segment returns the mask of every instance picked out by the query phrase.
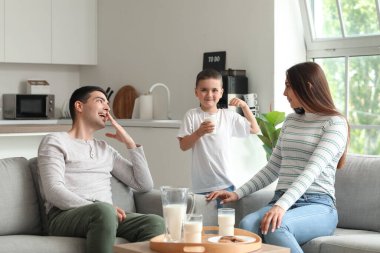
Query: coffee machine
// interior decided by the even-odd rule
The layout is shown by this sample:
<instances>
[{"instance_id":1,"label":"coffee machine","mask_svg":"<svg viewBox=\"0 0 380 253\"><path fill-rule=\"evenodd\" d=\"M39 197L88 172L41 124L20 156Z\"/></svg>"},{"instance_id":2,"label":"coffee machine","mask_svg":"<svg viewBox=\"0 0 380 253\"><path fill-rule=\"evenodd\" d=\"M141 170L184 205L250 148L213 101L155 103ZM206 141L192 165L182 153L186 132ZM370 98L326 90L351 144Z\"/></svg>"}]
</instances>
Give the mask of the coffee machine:
<instances>
[{"instance_id":1,"label":"coffee machine","mask_svg":"<svg viewBox=\"0 0 380 253\"><path fill-rule=\"evenodd\" d=\"M246 76L246 70L235 70L229 69L221 71L223 83L223 88L224 90L222 98L218 101L218 108L227 108L236 110L239 114L243 115L241 108L227 105L232 98L237 97L244 100L244 95L248 93L248 79Z\"/></svg>"}]
</instances>

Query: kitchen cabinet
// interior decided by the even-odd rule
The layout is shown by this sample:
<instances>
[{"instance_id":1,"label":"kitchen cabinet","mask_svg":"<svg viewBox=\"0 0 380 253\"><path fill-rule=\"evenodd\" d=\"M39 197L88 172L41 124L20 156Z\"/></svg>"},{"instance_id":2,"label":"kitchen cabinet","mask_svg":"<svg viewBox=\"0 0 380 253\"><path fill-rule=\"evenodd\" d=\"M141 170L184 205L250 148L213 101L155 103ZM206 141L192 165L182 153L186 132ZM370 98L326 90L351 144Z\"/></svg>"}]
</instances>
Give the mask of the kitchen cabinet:
<instances>
[{"instance_id":1,"label":"kitchen cabinet","mask_svg":"<svg viewBox=\"0 0 380 253\"><path fill-rule=\"evenodd\" d=\"M3 5L4 20L2 25L0 20L0 48L4 48L4 56L2 60L0 50L0 62L37 63L72 64L97 64L97 0L0 0L5 1ZM1 30L5 30L3 38L1 40ZM5 47L1 47L2 40Z\"/></svg>"},{"instance_id":2,"label":"kitchen cabinet","mask_svg":"<svg viewBox=\"0 0 380 253\"><path fill-rule=\"evenodd\" d=\"M52 0L52 63L71 64L87 64L89 65L97 63L97 0Z\"/></svg>"},{"instance_id":3,"label":"kitchen cabinet","mask_svg":"<svg viewBox=\"0 0 380 253\"><path fill-rule=\"evenodd\" d=\"M3 62L4 60L4 27L4 0L0 0L0 62Z\"/></svg>"},{"instance_id":4,"label":"kitchen cabinet","mask_svg":"<svg viewBox=\"0 0 380 253\"><path fill-rule=\"evenodd\" d=\"M51 0L5 0L5 32L4 36L5 46L5 62L39 63L51 63Z\"/></svg>"}]
</instances>

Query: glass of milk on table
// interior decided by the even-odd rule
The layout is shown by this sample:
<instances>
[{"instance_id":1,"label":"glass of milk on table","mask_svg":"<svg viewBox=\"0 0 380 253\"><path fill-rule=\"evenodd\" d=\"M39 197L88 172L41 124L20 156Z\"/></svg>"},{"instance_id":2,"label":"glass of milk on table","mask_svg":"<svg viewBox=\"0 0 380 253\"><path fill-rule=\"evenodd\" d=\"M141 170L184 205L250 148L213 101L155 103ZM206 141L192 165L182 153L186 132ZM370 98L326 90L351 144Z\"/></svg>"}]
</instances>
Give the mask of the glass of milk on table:
<instances>
[{"instance_id":1,"label":"glass of milk on table","mask_svg":"<svg viewBox=\"0 0 380 253\"><path fill-rule=\"evenodd\" d=\"M188 214L185 222L184 223L184 242L189 243L201 243L202 241L202 231L203 225L202 218L203 220L202 214Z\"/></svg>"},{"instance_id":2,"label":"glass of milk on table","mask_svg":"<svg viewBox=\"0 0 380 253\"><path fill-rule=\"evenodd\" d=\"M182 240L182 236L183 226L186 219L186 214L188 198L190 197L191 203L189 210L191 215L194 210L194 194L190 192L188 188L175 188L168 186L161 186L161 196L163 208L163 214L165 222L165 241L170 242L179 242Z\"/></svg>"},{"instance_id":3,"label":"glass of milk on table","mask_svg":"<svg viewBox=\"0 0 380 253\"><path fill-rule=\"evenodd\" d=\"M218 211L218 215L219 235L221 236L234 236L235 213L235 209L231 208L219 208Z\"/></svg>"}]
</instances>

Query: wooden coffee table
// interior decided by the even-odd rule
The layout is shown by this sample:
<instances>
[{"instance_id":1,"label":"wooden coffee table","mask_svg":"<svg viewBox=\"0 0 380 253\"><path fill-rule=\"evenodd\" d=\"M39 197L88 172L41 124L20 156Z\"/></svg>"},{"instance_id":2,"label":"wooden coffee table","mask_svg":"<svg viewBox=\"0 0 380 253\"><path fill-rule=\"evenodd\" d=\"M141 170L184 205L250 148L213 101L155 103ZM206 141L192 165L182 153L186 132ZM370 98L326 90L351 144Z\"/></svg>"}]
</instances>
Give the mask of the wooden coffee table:
<instances>
[{"instance_id":1,"label":"wooden coffee table","mask_svg":"<svg viewBox=\"0 0 380 253\"><path fill-rule=\"evenodd\" d=\"M113 249L115 253L157 253L157 252L150 249L149 244L149 240L144 242L131 243L115 245ZM262 244L262 245L261 249L253 252L256 253L290 253L290 249L288 248L281 247L267 244Z\"/></svg>"}]
</instances>

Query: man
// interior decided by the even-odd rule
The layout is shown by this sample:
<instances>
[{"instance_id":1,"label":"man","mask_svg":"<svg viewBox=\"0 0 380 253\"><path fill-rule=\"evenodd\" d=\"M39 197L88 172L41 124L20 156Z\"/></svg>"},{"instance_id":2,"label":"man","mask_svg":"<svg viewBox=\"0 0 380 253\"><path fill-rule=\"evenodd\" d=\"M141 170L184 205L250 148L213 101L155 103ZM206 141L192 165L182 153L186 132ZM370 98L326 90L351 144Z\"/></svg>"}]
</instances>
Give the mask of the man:
<instances>
[{"instance_id":1,"label":"man","mask_svg":"<svg viewBox=\"0 0 380 253\"><path fill-rule=\"evenodd\" d=\"M64 132L49 134L42 140L38 152L38 163L42 186L46 201L46 209L48 216L48 229L50 235L62 236L85 237L87 252L96 253L111 253L116 235L132 242L147 240L159 234L164 233L164 223L162 217L155 215L145 215L133 213L126 213L121 208L113 206L110 180L112 175L137 191L148 191L152 189L153 183L142 146L136 144L129 134L116 122L110 114L110 108L103 89L93 86L86 86L75 90L70 99L70 112L73 120L72 127L68 132ZM110 121L116 133L107 133L106 136L113 138L125 144L130 155L131 162L124 158L114 149L104 141L95 139L93 135L96 131L105 127L107 121Z\"/></svg>"}]
</instances>

